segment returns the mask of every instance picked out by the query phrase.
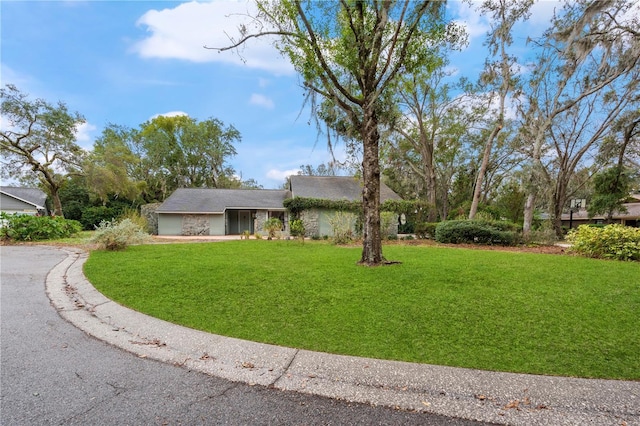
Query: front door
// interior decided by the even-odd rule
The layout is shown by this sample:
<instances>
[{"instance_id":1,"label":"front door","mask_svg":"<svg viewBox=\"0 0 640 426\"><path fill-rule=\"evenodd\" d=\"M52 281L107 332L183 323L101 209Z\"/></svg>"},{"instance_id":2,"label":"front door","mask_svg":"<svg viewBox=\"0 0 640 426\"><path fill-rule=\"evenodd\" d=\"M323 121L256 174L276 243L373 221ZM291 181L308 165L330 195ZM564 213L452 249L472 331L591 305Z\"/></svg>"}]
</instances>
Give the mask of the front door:
<instances>
[{"instance_id":1,"label":"front door","mask_svg":"<svg viewBox=\"0 0 640 426\"><path fill-rule=\"evenodd\" d=\"M253 234L253 229L251 217L251 212L247 210L239 210L238 213L238 234L242 234L244 231L248 231Z\"/></svg>"}]
</instances>

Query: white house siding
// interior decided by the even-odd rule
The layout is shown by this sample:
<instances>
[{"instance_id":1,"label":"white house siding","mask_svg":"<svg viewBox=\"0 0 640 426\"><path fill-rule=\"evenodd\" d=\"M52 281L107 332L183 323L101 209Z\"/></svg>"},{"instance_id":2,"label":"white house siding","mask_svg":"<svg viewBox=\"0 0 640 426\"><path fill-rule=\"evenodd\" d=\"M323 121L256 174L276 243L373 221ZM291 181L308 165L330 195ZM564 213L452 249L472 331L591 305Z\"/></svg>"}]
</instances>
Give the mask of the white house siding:
<instances>
[{"instance_id":1,"label":"white house siding","mask_svg":"<svg viewBox=\"0 0 640 426\"><path fill-rule=\"evenodd\" d=\"M20 214L37 215L37 210L34 205L24 202L8 196L4 194L0 194L0 210L5 213L10 214L16 213Z\"/></svg>"}]
</instances>

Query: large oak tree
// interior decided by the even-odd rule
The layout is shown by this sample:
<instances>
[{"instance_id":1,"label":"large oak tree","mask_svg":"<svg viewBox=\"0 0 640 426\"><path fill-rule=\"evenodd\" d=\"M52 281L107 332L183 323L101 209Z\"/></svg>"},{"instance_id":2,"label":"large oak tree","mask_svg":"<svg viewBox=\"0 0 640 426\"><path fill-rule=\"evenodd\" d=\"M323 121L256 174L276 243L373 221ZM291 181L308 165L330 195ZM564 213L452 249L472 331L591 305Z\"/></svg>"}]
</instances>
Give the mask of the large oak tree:
<instances>
[{"instance_id":1,"label":"large oak tree","mask_svg":"<svg viewBox=\"0 0 640 426\"><path fill-rule=\"evenodd\" d=\"M232 41L232 45L219 50L234 49L254 37L275 36L275 45L291 62L303 80L305 89L311 94L328 101L343 111L362 143L363 205L363 249L360 263L366 265L378 265L385 262L382 253L380 226L380 165L379 160L380 124L384 121L385 99L389 99L401 74L413 73L429 64L433 57L432 49L445 35L447 27L442 18L446 2L404 0L400 1L346 0L321 2L312 0L281 0L276 2L262 1L258 3L260 13L255 18L256 27L242 27L240 38Z\"/></svg>"},{"instance_id":2,"label":"large oak tree","mask_svg":"<svg viewBox=\"0 0 640 426\"><path fill-rule=\"evenodd\" d=\"M65 175L80 170L85 152L76 142L76 134L78 126L86 122L80 114L69 112L67 107L63 102L53 105L42 99L31 100L28 95L22 92L15 85L8 85L0 90L2 123L0 134L0 158L3 176L18 179L22 177L31 178L35 177L49 194L53 202L54 215L63 216L62 206L58 192L65 181Z\"/></svg>"}]
</instances>

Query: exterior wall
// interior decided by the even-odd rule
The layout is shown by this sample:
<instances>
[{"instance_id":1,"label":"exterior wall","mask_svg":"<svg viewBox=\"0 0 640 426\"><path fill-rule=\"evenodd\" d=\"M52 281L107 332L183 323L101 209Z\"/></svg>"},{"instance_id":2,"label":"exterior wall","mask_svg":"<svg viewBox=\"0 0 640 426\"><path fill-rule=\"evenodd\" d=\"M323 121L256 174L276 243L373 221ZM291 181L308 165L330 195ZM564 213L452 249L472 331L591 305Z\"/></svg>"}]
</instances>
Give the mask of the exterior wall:
<instances>
[{"instance_id":1,"label":"exterior wall","mask_svg":"<svg viewBox=\"0 0 640 426\"><path fill-rule=\"evenodd\" d=\"M207 217L209 217L209 223L210 235L221 236L225 235L225 219L223 214L219 214L215 215L211 215Z\"/></svg>"},{"instance_id":2,"label":"exterior wall","mask_svg":"<svg viewBox=\"0 0 640 426\"><path fill-rule=\"evenodd\" d=\"M265 233L264 228L264 224L268 218L267 210L259 210L255 212L254 232L258 232Z\"/></svg>"},{"instance_id":3,"label":"exterior wall","mask_svg":"<svg viewBox=\"0 0 640 426\"><path fill-rule=\"evenodd\" d=\"M335 212L334 210L324 209L310 209L302 212L301 217L305 226L305 236L317 236L321 237L328 236L333 236L333 230L329 220ZM352 230L355 232L356 225L355 220L352 224Z\"/></svg>"},{"instance_id":4,"label":"exterior wall","mask_svg":"<svg viewBox=\"0 0 640 426\"><path fill-rule=\"evenodd\" d=\"M333 236L333 230L329 220L335 212L334 210L322 209L311 209L302 212L301 217L305 226L305 235L309 237L312 236L317 236L322 237L326 235L330 237ZM384 239L387 235L398 235L398 225L397 214L387 230L382 230L382 235ZM356 230L357 220L354 220L351 226L355 236Z\"/></svg>"},{"instance_id":5,"label":"exterior wall","mask_svg":"<svg viewBox=\"0 0 640 426\"><path fill-rule=\"evenodd\" d=\"M335 212L331 210L319 209L317 210L318 220L318 226L319 236L333 236L333 231L332 227L329 222L330 219Z\"/></svg>"},{"instance_id":6,"label":"exterior wall","mask_svg":"<svg viewBox=\"0 0 640 426\"><path fill-rule=\"evenodd\" d=\"M158 214L158 235L182 235L182 215L178 214Z\"/></svg>"},{"instance_id":7,"label":"exterior wall","mask_svg":"<svg viewBox=\"0 0 640 426\"><path fill-rule=\"evenodd\" d=\"M37 215L37 210L34 205L24 202L8 196L4 194L0 194L0 211L10 214L16 213L20 214Z\"/></svg>"},{"instance_id":8,"label":"exterior wall","mask_svg":"<svg viewBox=\"0 0 640 426\"><path fill-rule=\"evenodd\" d=\"M181 235L190 236L201 236L210 235L210 223L208 215L182 215L182 224Z\"/></svg>"},{"instance_id":9,"label":"exterior wall","mask_svg":"<svg viewBox=\"0 0 640 426\"><path fill-rule=\"evenodd\" d=\"M205 235L220 236L225 235L225 226L224 215L220 214L214 215L193 215L171 214L158 214L158 235L172 235L177 236L181 235L186 236Z\"/></svg>"},{"instance_id":10,"label":"exterior wall","mask_svg":"<svg viewBox=\"0 0 640 426\"><path fill-rule=\"evenodd\" d=\"M158 222L158 215L155 210L162 204L160 203L149 203L151 204L142 205L140 208L140 212L141 216L145 218L147 222L147 231L151 234L158 235L159 231Z\"/></svg>"},{"instance_id":11,"label":"exterior wall","mask_svg":"<svg viewBox=\"0 0 640 426\"><path fill-rule=\"evenodd\" d=\"M318 210L314 209L310 209L301 212L300 217L304 224L305 228L305 236L309 237L316 236L321 236L320 232L319 223L319 219Z\"/></svg>"}]
</instances>

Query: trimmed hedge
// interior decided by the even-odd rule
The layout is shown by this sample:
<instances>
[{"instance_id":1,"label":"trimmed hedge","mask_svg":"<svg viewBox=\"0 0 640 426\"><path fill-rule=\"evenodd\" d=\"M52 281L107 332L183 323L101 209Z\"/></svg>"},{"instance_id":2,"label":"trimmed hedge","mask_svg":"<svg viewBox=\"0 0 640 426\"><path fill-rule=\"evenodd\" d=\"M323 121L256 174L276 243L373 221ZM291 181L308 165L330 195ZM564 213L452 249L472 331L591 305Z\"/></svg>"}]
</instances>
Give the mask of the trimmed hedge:
<instances>
[{"instance_id":1,"label":"trimmed hedge","mask_svg":"<svg viewBox=\"0 0 640 426\"><path fill-rule=\"evenodd\" d=\"M517 226L511 223L502 221L468 220L454 220L441 222L437 226L435 232L435 240L442 243L450 243L457 244L462 243L496 245L508 246L517 244L519 240L519 234L516 230Z\"/></svg>"},{"instance_id":2,"label":"trimmed hedge","mask_svg":"<svg viewBox=\"0 0 640 426\"><path fill-rule=\"evenodd\" d=\"M587 225L581 225L576 229L572 229L568 234L566 238L572 245L570 250L584 256L596 258L611 259L627 261L640 261L640 229L625 226L618 224L614 224L603 227L595 227Z\"/></svg>"}]
</instances>

